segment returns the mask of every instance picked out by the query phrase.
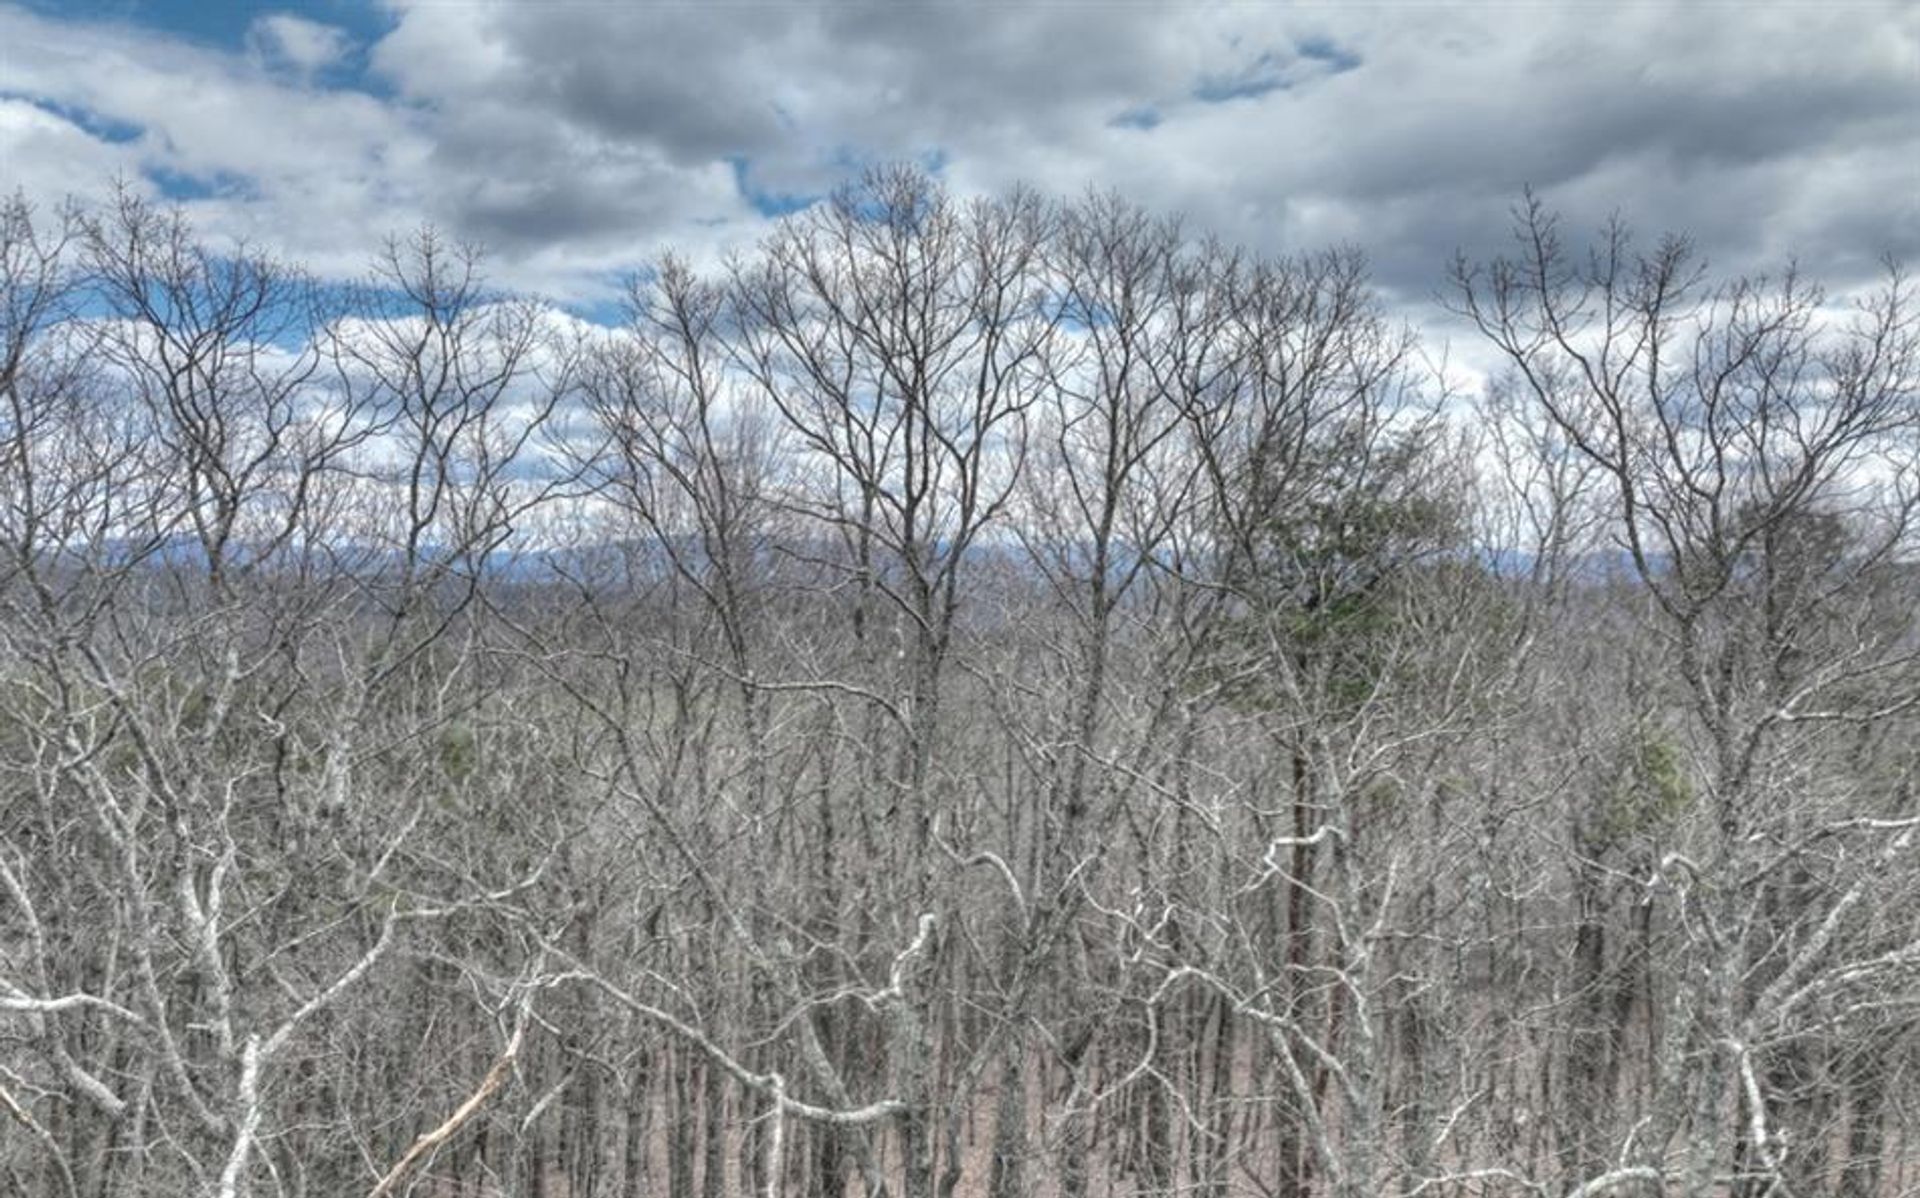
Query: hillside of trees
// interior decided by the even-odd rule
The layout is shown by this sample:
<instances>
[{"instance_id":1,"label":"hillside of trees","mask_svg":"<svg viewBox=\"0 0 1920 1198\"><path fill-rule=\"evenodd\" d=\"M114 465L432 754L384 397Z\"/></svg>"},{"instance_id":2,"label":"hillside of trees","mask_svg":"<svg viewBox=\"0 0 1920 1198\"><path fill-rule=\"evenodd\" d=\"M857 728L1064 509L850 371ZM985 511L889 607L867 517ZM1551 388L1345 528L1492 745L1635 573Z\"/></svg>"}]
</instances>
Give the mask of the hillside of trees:
<instances>
[{"instance_id":1,"label":"hillside of trees","mask_svg":"<svg viewBox=\"0 0 1920 1198\"><path fill-rule=\"evenodd\" d=\"M1441 303L1501 365L1484 386L1450 389L1349 250L1267 259L1215 243L1116 197L957 199L914 170L878 170L713 270L665 258L634 283L624 327L597 327L489 286L478 253L428 231L392 243L362 282L343 287L246 247L204 243L177 213L128 195L66 212L0 207L0 1192L34 1198L732 1198L1100 1198L1107 1195L1291 1198L1889 1198L1920 1193L1920 318L1897 268L1870 295L1831 297L1804 277L1722 278L1682 241L1568 227L1522 199L1507 258L1458 262Z\"/></svg>"}]
</instances>

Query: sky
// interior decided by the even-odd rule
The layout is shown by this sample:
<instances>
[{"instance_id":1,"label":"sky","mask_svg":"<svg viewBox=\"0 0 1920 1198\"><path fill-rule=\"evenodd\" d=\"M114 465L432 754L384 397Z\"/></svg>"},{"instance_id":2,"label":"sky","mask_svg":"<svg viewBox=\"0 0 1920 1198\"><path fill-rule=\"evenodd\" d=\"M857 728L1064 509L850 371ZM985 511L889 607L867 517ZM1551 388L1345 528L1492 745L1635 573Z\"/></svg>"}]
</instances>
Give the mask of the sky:
<instances>
[{"instance_id":1,"label":"sky","mask_svg":"<svg viewBox=\"0 0 1920 1198\"><path fill-rule=\"evenodd\" d=\"M0 4L0 188L45 204L100 195L114 179L180 204L210 238L246 238L341 279L361 273L383 237L427 222L488 247L493 279L592 312L636 269L667 249L712 264L871 163L920 162L959 194L998 193L1022 182L1059 198L1107 188L1261 254L1359 245L1395 303L1430 306L1457 251L1476 257L1503 247L1511 205L1529 185L1577 226L1620 213L1636 231L1685 231L1723 271L1775 271L1790 260L1839 290L1871 280L1888 254L1920 268L1920 4L1713 2L1300 4L1049 0L927 4L857 0L479 3L449 0L322 0L296 5L219 0L32 0Z\"/></svg>"}]
</instances>

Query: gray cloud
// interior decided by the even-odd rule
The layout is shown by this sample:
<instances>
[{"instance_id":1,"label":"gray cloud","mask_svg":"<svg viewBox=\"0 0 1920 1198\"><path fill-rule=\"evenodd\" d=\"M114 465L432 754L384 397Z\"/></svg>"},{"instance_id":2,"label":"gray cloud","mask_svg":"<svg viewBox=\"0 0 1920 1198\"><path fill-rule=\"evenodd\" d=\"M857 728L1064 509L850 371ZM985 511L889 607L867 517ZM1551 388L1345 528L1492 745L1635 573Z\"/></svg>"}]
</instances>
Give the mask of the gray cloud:
<instances>
[{"instance_id":1,"label":"gray cloud","mask_svg":"<svg viewBox=\"0 0 1920 1198\"><path fill-rule=\"evenodd\" d=\"M145 30L57 21L0 8L0 90L0 168L44 189L75 187L73 163L246 181L247 187L196 199L199 216L324 260L362 255L368 234L430 218L493 244L509 281L583 294L671 242L704 259L765 229L754 203L823 193L863 161L934 158L957 190L985 192L1025 181L1057 195L1108 186L1264 252L1355 242L1372 253L1382 282L1411 299L1432 291L1457 246L1478 253L1501 246L1507 208L1527 183L1580 223L1621 210L1641 229L1686 228L1721 266L1751 270L1795 255L1842 286L1871 272L1879 253L1920 253L1920 12L1910 5L1746 6L1687 4L1304 7L1057 2L1016 5L878 3L465 5L393 0L393 28L364 49L373 80L363 92L324 86L274 63L336 59L344 42L315 22L261 24L254 55L223 55ZM139 126L139 137L117 141L97 135L75 113Z\"/></svg>"}]
</instances>

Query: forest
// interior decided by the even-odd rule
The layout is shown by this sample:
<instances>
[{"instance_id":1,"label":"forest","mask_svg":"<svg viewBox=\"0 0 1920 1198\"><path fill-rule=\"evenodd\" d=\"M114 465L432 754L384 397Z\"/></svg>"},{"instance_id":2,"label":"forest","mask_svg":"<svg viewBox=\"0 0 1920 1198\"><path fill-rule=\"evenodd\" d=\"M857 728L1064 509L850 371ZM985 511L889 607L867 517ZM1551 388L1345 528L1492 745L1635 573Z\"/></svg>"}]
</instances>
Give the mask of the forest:
<instances>
[{"instance_id":1,"label":"forest","mask_svg":"<svg viewBox=\"0 0 1920 1198\"><path fill-rule=\"evenodd\" d=\"M1362 246L1264 258L1113 195L959 197L922 169L882 168L786 219L758 246L709 266L664 256L632 282L616 326L493 287L481 252L428 228L393 240L349 286L247 245L203 241L180 212L125 190L90 206L0 208L0 1191L29 1198L1150 1198L1892 1198L1920 1193L1920 309L1897 263L1870 290L1830 293L1807 273L1723 276L1681 236L1572 226L1531 195L1514 203L1504 255L1456 261L1431 308L1497 366L1467 385L1371 279Z\"/></svg>"}]
</instances>

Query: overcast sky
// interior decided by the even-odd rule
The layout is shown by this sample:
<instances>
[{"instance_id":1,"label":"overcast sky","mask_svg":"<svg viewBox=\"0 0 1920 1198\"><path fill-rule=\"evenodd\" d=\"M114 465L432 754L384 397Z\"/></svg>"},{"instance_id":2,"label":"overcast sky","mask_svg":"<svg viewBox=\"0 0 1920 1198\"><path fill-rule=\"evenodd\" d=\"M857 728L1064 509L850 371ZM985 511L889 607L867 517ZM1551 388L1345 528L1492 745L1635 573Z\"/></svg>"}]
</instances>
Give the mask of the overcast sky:
<instances>
[{"instance_id":1,"label":"overcast sky","mask_svg":"<svg viewBox=\"0 0 1920 1198\"><path fill-rule=\"evenodd\" d=\"M1518 189L1530 183L1577 222L1620 209L1637 229L1690 231L1721 267L1757 270L1796 254L1808 272L1841 286L1864 279L1888 252L1920 266L1920 5L1818 3L1186 4L1083 0L952 4L543 2L499 6L442 0L324 0L293 7L210 0L50 0L0 6L0 186L42 200L98 193L115 174L186 205L203 231L261 240L329 274L357 273L380 236L428 220L490 246L500 280L589 306L637 264L671 245L700 260L756 238L778 214L809 202L867 162L919 160L964 193L1028 183L1058 196L1109 187L1263 252L1360 244L1384 286L1412 302L1435 291L1454 252L1497 246Z\"/></svg>"}]
</instances>

